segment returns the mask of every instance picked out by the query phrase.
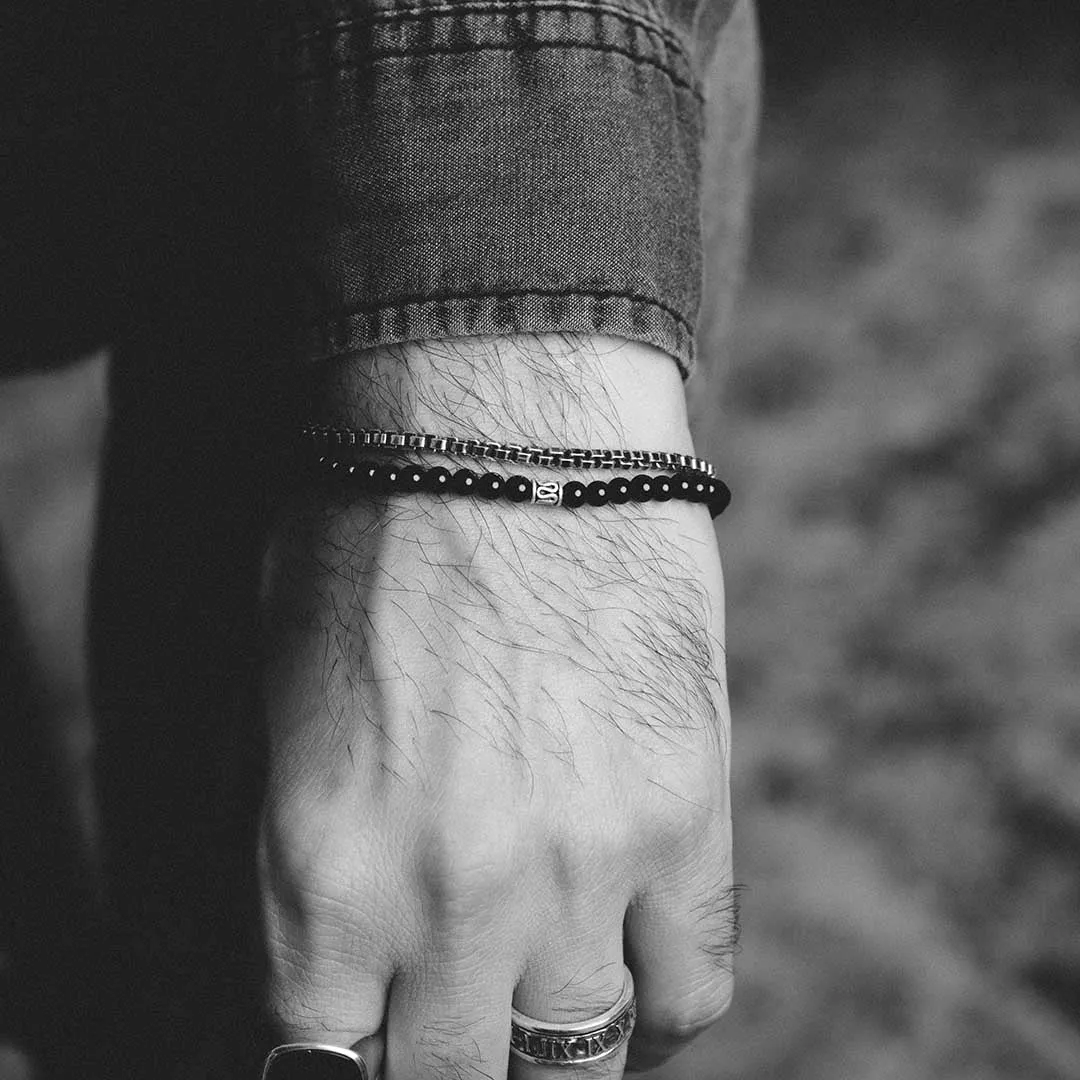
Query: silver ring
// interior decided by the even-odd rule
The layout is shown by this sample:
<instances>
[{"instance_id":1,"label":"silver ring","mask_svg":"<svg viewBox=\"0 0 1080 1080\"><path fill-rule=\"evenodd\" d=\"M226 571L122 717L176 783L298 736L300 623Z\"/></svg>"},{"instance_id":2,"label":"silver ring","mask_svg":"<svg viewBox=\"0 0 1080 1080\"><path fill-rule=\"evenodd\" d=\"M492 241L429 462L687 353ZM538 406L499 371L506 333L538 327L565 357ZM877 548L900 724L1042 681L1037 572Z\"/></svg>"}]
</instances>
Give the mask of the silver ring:
<instances>
[{"instance_id":1,"label":"silver ring","mask_svg":"<svg viewBox=\"0 0 1080 1080\"><path fill-rule=\"evenodd\" d=\"M520 1058L542 1065L571 1066L588 1064L603 1060L615 1054L630 1038L636 1018L636 1001L631 971L624 964L624 984L619 998L613 1006L601 1014L584 1021L567 1023L536 1020L512 1009L511 1052Z\"/></svg>"},{"instance_id":2,"label":"silver ring","mask_svg":"<svg viewBox=\"0 0 1080 1080\"><path fill-rule=\"evenodd\" d=\"M265 1060L262 1073L262 1080L305 1080L325 1077L330 1080L369 1080L367 1065L363 1058L353 1050L327 1044L313 1043L292 1043L280 1045L271 1050Z\"/></svg>"}]
</instances>

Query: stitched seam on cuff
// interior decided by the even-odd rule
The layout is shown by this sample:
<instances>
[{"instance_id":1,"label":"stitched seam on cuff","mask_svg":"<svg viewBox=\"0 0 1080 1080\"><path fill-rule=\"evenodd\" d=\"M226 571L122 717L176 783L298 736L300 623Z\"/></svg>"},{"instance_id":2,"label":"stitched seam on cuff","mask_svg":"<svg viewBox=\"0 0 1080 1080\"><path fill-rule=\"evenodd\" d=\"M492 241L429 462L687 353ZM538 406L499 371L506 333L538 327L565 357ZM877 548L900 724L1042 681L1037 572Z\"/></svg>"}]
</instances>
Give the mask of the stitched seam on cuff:
<instances>
[{"instance_id":1,"label":"stitched seam on cuff","mask_svg":"<svg viewBox=\"0 0 1080 1080\"><path fill-rule=\"evenodd\" d=\"M526 10L600 13L655 34L662 39L667 47L685 54L685 50L677 35L659 23L605 3L593 3L588 0L533 0L528 4L512 0L507 3L478 3L455 5L445 4L428 7L411 7L403 4L391 9L372 12L369 18L371 23L386 22L416 21L432 18L442 18L473 14L490 15ZM347 19L297 35L296 40L305 40L349 30L361 24L360 19Z\"/></svg>"},{"instance_id":2,"label":"stitched seam on cuff","mask_svg":"<svg viewBox=\"0 0 1080 1080\"><path fill-rule=\"evenodd\" d=\"M679 76L659 61L644 57L617 46L605 44L587 44L575 40L529 43L467 45L459 47L429 47L413 50L376 50L368 59L373 62L420 56L457 55L484 52L535 52L549 48L562 50L577 49L592 52L604 52L622 55L637 63L657 68L676 87L689 93L699 102L703 102L704 98L698 87ZM296 82L301 83L321 80L329 72L354 70L358 64L342 62L332 64L315 73L297 76Z\"/></svg>"},{"instance_id":3,"label":"stitched seam on cuff","mask_svg":"<svg viewBox=\"0 0 1080 1080\"><path fill-rule=\"evenodd\" d=\"M550 290L536 289L496 290L486 292L470 291L422 294L395 297L390 301L366 305L353 305L343 309L330 318L346 318L352 315L370 314L377 311L418 304L493 299L507 299L532 296L557 298L579 296L602 300L609 299L623 299L657 308L692 333L694 328L684 315L668 305L652 297L614 290L608 291L573 289Z\"/></svg>"},{"instance_id":4,"label":"stitched seam on cuff","mask_svg":"<svg viewBox=\"0 0 1080 1080\"><path fill-rule=\"evenodd\" d=\"M622 55L637 63L654 67L665 74L675 86L691 94L700 104L703 100L693 65L684 47L670 31L662 32L648 22L607 4L564 0L527 4L512 0L506 3L471 4L467 7L370 11L355 19L339 19L329 26L309 28L293 37L287 49L293 53L292 73L297 82L308 83L387 59L496 52L536 52L544 48L573 49ZM563 12L578 20L578 27L552 24L551 15ZM522 13L539 22L524 34L516 17ZM582 25L581 17L592 18ZM648 34L644 41L635 35Z\"/></svg>"},{"instance_id":5,"label":"stitched seam on cuff","mask_svg":"<svg viewBox=\"0 0 1080 1080\"><path fill-rule=\"evenodd\" d=\"M516 292L488 293L467 292L409 298L390 297L384 302L327 313L310 321L295 341L299 360L317 362L399 342L449 339L480 334L485 336L530 335L552 333L613 336L646 342L671 355L684 380L695 366L695 334L684 317L658 300L615 291L559 290L523 290ZM560 299L579 300L598 305L611 303L628 305L628 311L640 314L629 323L619 317L617 309L602 319L598 310L590 308L587 315L575 317L565 310L554 312L543 306ZM492 321L492 301L509 305ZM519 308L531 300L542 307Z\"/></svg>"}]
</instances>

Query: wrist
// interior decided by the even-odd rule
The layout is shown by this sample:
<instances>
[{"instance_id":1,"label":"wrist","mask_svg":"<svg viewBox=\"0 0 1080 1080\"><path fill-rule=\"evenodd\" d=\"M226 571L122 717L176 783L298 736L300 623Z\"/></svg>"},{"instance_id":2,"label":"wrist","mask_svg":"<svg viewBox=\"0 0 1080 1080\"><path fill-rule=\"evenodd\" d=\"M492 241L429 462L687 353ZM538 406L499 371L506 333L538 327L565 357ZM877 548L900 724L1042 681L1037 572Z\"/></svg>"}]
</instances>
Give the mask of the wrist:
<instances>
[{"instance_id":1,"label":"wrist","mask_svg":"<svg viewBox=\"0 0 1080 1080\"><path fill-rule=\"evenodd\" d=\"M551 334L415 342L383 347L326 366L313 396L311 420L348 427L406 430L494 440L568 446L661 449L689 453L693 452L681 375L669 356L647 344L622 339Z\"/></svg>"}]
</instances>

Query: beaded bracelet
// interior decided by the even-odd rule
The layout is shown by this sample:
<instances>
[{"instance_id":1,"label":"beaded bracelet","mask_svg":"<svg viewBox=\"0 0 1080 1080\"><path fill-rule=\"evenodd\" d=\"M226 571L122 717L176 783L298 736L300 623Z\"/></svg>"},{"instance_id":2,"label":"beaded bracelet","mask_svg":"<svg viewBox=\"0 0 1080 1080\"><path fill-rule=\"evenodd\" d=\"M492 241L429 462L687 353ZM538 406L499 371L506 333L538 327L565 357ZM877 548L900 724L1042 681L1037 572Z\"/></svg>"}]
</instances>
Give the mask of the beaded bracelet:
<instances>
[{"instance_id":1,"label":"beaded bracelet","mask_svg":"<svg viewBox=\"0 0 1080 1080\"><path fill-rule=\"evenodd\" d=\"M512 502L565 507L573 510L586 504L595 508L607 504L620 505L629 502L665 502L673 499L706 504L713 519L721 514L730 502L731 492L722 481L682 469L671 475L640 474L631 478L619 477L585 484L579 481L538 481L519 475L505 477L491 472L480 474L464 468L453 472L443 467L381 465L370 461L349 462L323 456L317 460L318 467L330 475L347 480L361 491L380 494L421 492L468 495L489 499L505 498Z\"/></svg>"},{"instance_id":2,"label":"beaded bracelet","mask_svg":"<svg viewBox=\"0 0 1080 1080\"><path fill-rule=\"evenodd\" d=\"M620 468L666 471L684 471L711 477L715 475L713 466L707 460L677 452L618 449L590 449L543 447L475 439L461 439L424 433L370 429L353 429L308 425L301 433L322 453L344 449L387 451L419 451L445 455L477 457L536 466L609 469Z\"/></svg>"}]
</instances>

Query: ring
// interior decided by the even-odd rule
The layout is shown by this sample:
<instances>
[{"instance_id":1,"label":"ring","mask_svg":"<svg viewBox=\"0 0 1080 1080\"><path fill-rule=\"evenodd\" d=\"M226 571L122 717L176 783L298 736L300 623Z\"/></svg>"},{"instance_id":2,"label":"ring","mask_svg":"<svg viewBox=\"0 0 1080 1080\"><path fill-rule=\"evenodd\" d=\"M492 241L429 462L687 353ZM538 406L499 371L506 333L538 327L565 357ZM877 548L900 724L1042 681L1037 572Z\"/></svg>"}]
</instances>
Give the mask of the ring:
<instances>
[{"instance_id":1,"label":"ring","mask_svg":"<svg viewBox=\"0 0 1080 1080\"><path fill-rule=\"evenodd\" d=\"M313 1043L293 1043L276 1046L266 1057L261 1080L369 1080L368 1071L365 1060L353 1050L325 1044Z\"/></svg>"},{"instance_id":2,"label":"ring","mask_svg":"<svg viewBox=\"0 0 1080 1080\"><path fill-rule=\"evenodd\" d=\"M624 964L624 983L620 997L613 1006L601 1014L584 1021L568 1023L540 1021L512 1009L511 1052L521 1058L542 1065L581 1065L600 1061L614 1055L630 1038L636 1018L636 1001L631 971Z\"/></svg>"}]
</instances>

